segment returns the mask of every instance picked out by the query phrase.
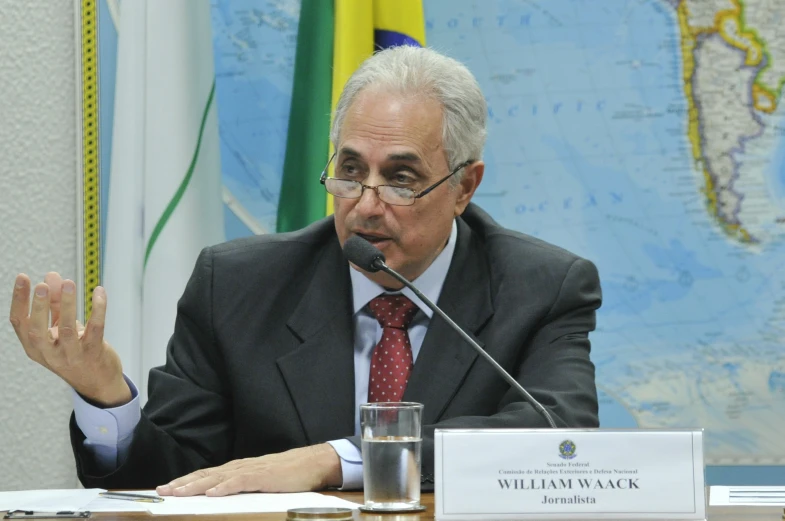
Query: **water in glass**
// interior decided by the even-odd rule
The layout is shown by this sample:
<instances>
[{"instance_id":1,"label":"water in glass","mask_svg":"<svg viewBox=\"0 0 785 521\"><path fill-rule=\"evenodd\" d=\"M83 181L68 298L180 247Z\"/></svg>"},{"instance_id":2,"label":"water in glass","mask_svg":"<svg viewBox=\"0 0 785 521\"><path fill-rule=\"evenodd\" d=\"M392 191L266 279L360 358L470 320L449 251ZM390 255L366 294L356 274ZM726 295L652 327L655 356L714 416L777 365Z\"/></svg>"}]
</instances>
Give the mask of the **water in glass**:
<instances>
[{"instance_id":1,"label":"water in glass","mask_svg":"<svg viewBox=\"0 0 785 521\"><path fill-rule=\"evenodd\" d=\"M364 484L364 497L366 507L390 510L403 510L420 504L421 445L423 440L419 437L381 436L362 440Z\"/></svg>"}]
</instances>

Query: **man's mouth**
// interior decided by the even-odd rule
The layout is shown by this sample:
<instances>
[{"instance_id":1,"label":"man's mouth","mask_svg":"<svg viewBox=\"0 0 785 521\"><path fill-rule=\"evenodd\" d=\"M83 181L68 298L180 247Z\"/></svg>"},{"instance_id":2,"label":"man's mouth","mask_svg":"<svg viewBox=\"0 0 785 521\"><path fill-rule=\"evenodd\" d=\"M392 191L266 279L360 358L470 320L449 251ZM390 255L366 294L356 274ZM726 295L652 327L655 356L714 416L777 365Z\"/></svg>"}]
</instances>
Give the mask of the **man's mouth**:
<instances>
[{"instance_id":1,"label":"man's mouth","mask_svg":"<svg viewBox=\"0 0 785 521\"><path fill-rule=\"evenodd\" d=\"M388 237L379 235L355 232L356 235L364 239L377 246L385 243L386 242L392 240Z\"/></svg>"}]
</instances>

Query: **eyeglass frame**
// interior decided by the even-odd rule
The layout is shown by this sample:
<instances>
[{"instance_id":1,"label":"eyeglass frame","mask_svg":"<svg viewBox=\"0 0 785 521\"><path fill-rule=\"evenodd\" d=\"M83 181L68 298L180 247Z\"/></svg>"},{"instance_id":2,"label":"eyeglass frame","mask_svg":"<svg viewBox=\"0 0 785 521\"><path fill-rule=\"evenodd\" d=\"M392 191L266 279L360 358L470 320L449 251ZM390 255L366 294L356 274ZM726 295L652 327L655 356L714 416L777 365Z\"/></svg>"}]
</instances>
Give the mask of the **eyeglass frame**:
<instances>
[{"instance_id":1,"label":"eyeglass frame","mask_svg":"<svg viewBox=\"0 0 785 521\"><path fill-rule=\"evenodd\" d=\"M420 198L426 195L443 183L462 169L477 161L473 159L469 159L459 165L449 174L430 186L419 192L407 187L398 187L394 185L378 185L374 186L366 185L359 181L344 179L333 178L333 179L360 184L361 190L359 197L343 197L327 192L335 197L349 199L361 199L365 189L373 189L377 197L381 201L394 206L412 206ZM390 203L381 199L378 189L384 186L388 186L392 188L409 190L414 193L411 204L405 205ZM326 179L328 179L328 170L330 165L337 155L336 151L328 161L320 176L320 183L326 187Z\"/></svg>"}]
</instances>

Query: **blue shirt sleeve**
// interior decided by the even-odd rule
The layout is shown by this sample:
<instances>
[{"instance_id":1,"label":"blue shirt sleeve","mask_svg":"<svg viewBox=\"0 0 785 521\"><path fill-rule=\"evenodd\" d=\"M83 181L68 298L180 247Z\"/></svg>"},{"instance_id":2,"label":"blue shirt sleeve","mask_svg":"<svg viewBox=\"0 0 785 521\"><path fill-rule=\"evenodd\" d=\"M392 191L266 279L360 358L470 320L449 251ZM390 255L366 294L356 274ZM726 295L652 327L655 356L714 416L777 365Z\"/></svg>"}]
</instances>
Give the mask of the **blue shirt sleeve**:
<instances>
[{"instance_id":1,"label":"blue shirt sleeve","mask_svg":"<svg viewBox=\"0 0 785 521\"><path fill-rule=\"evenodd\" d=\"M76 423L85 436L84 446L94 457L98 469L106 473L110 473L122 465L126 457L133 438L133 432L141 417L141 413L138 390L131 380L124 375L125 380L132 392L132 401L119 407L103 409L89 403L72 389L73 402Z\"/></svg>"},{"instance_id":2,"label":"blue shirt sleeve","mask_svg":"<svg viewBox=\"0 0 785 521\"><path fill-rule=\"evenodd\" d=\"M334 449L340 458L343 478L343 483L340 490L361 490L363 486L362 457L360 449L346 439L327 441Z\"/></svg>"}]
</instances>

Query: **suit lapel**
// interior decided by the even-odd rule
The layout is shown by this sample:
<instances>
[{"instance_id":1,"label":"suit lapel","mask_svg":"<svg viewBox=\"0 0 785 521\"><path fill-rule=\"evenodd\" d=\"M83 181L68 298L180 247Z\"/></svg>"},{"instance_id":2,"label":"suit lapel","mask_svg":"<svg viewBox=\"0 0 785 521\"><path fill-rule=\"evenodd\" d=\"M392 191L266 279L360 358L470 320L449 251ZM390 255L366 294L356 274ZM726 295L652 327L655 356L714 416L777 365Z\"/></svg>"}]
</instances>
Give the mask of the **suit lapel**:
<instances>
[{"instance_id":1,"label":"suit lapel","mask_svg":"<svg viewBox=\"0 0 785 521\"><path fill-rule=\"evenodd\" d=\"M287 326L303 343L298 347L276 360L294 402L309 444L350 436L354 434L354 375L352 305L351 286L348 263L344 259L337 239L331 239L312 275L312 280L301 301L287 322Z\"/></svg>"},{"instance_id":2,"label":"suit lapel","mask_svg":"<svg viewBox=\"0 0 785 521\"><path fill-rule=\"evenodd\" d=\"M431 320L404 394L404 400L424 403L423 423L427 425L437 422L463 381L478 355L444 320L434 314ZM462 219L458 219L458 236L455 252L437 305L473 338L493 314L490 288L489 267L479 239Z\"/></svg>"}]
</instances>

